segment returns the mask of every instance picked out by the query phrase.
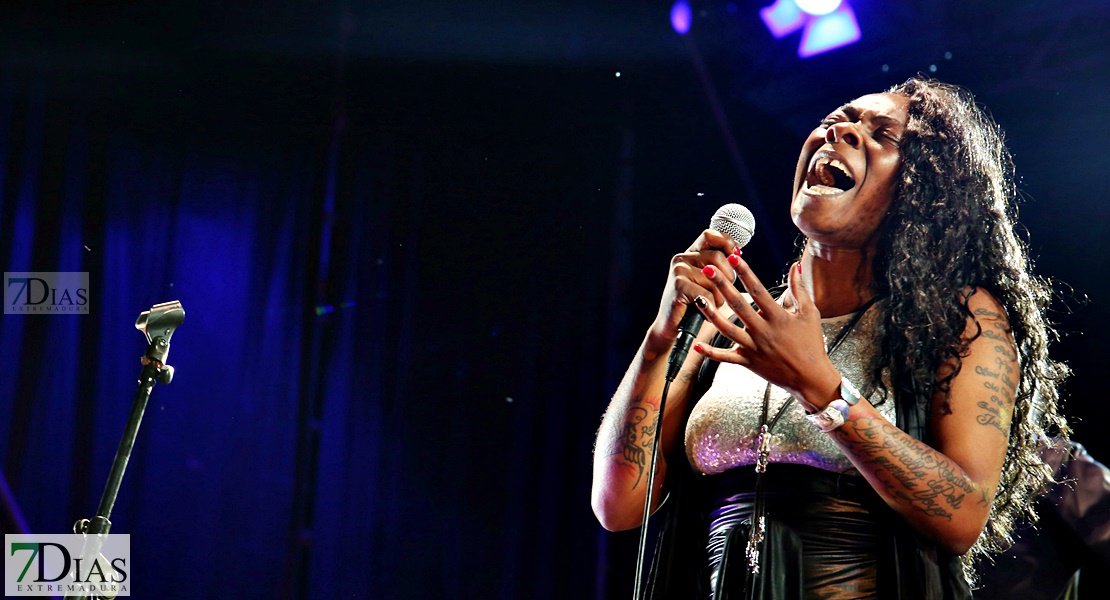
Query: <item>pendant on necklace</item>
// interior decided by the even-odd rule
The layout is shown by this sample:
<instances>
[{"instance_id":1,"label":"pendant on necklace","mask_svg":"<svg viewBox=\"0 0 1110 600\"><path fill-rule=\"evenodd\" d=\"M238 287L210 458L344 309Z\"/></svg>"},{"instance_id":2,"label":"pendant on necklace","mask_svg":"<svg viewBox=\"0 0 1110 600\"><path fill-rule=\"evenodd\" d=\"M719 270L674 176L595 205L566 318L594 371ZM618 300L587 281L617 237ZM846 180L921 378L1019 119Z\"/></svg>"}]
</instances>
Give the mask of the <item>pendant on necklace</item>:
<instances>
[{"instance_id":1,"label":"pendant on necklace","mask_svg":"<svg viewBox=\"0 0 1110 600\"><path fill-rule=\"evenodd\" d=\"M760 426L760 431L757 442L758 444L758 456L755 468L757 473L764 473L767 467L770 451L770 433L768 425L766 423Z\"/></svg>"}]
</instances>

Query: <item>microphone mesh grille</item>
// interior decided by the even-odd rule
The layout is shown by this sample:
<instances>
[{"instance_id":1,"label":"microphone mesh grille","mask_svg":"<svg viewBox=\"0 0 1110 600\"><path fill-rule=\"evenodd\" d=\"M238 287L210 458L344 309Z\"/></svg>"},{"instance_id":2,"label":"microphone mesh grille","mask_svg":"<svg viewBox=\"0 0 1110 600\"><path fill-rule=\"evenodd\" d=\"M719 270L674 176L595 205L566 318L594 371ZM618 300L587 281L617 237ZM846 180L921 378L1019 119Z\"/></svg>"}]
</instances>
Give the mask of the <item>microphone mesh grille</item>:
<instances>
[{"instance_id":1,"label":"microphone mesh grille","mask_svg":"<svg viewBox=\"0 0 1110 600\"><path fill-rule=\"evenodd\" d=\"M740 247L746 246L754 234L755 224L754 217L749 209L739 204L732 203L720 207L713 216L710 223L710 229L729 235Z\"/></svg>"}]
</instances>

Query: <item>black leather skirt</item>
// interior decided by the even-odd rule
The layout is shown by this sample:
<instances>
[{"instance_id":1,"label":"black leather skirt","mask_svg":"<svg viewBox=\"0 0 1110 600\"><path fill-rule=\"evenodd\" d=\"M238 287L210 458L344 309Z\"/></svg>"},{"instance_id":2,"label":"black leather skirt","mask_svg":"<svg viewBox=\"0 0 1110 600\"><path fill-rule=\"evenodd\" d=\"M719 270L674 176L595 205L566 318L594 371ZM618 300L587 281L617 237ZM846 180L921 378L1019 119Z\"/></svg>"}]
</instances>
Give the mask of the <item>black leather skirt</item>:
<instances>
[{"instance_id":1,"label":"black leather skirt","mask_svg":"<svg viewBox=\"0 0 1110 600\"><path fill-rule=\"evenodd\" d=\"M710 598L717 600L762 599L788 600L829 599L902 598L908 597L953 598L970 597L960 574L957 558L948 556L943 567L950 577L936 578L939 556L920 556L919 547L899 548L895 530L906 528L863 478L856 474L839 474L805 466L772 464L763 476L764 540L758 547L758 573L753 575L748 545L755 502L755 474L753 468L740 468L729 473L704 478L709 521L707 551ZM918 567L923 563L932 564L933 573L925 573ZM921 594L928 587L934 587L934 593Z\"/></svg>"}]
</instances>

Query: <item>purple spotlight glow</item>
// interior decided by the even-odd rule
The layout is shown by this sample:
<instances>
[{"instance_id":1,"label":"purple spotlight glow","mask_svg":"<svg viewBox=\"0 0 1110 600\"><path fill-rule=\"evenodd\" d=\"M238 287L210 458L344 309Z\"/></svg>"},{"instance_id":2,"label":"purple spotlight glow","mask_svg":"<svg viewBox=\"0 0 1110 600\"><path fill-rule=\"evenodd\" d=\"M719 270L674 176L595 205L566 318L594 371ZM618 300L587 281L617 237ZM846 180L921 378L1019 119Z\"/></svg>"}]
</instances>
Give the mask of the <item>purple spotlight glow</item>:
<instances>
[{"instance_id":1,"label":"purple spotlight glow","mask_svg":"<svg viewBox=\"0 0 1110 600\"><path fill-rule=\"evenodd\" d=\"M690 29L692 18L692 12L687 0L678 0L673 4L670 14L670 18L673 29L680 35L685 35Z\"/></svg>"},{"instance_id":2,"label":"purple spotlight glow","mask_svg":"<svg viewBox=\"0 0 1110 600\"><path fill-rule=\"evenodd\" d=\"M806 25L801 44L798 50L799 57L806 58L859 41L861 34L853 11L848 4L842 4L836 11L824 16L811 18Z\"/></svg>"},{"instance_id":3,"label":"purple spotlight glow","mask_svg":"<svg viewBox=\"0 0 1110 600\"><path fill-rule=\"evenodd\" d=\"M800 10L793 0L776 0L773 5L760 9L760 17L776 39L781 38L795 31L804 25L808 16Z\"/></svg>"}]
</instances>

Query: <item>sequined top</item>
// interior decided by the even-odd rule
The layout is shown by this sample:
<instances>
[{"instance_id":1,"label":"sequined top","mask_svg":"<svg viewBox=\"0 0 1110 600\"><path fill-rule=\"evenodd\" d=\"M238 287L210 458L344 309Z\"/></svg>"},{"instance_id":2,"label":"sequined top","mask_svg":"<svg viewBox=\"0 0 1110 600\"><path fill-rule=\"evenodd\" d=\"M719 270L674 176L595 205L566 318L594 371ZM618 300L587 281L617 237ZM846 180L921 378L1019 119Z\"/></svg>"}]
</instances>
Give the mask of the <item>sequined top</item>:
<instances>
[{"instance_id":1,"label":"sequined top","mask_svg":"<svg viewBox=\"0 0 1110 600\"><path fill-rule=\"evenodd\" d=\"M767 382L742 366L722 362L718 367L711 386L693 408L685 432L686 455L694 470L706 474L716 474L743 465L754 465L757 457L757 436ZM793 401L771 432L769 462L802 464L837 472L853 471L854 467L828 434L820 431L806 419L803 407ZM831 361L840 373L851 381L885 418L895 423L895 403L892 397L870 385L867 367L876 349L876 321L882 313L880 304L867 311L830 356ZM822 327L826 340L833 340L854 315L822 319ZM769 406L769 421L790 397L789 392L772 385ZM889 374L884 370L883 380L889 390Z\"/></svg>"}]
</instances>

